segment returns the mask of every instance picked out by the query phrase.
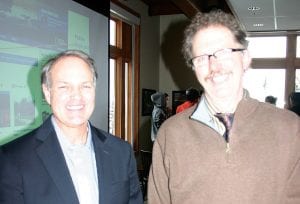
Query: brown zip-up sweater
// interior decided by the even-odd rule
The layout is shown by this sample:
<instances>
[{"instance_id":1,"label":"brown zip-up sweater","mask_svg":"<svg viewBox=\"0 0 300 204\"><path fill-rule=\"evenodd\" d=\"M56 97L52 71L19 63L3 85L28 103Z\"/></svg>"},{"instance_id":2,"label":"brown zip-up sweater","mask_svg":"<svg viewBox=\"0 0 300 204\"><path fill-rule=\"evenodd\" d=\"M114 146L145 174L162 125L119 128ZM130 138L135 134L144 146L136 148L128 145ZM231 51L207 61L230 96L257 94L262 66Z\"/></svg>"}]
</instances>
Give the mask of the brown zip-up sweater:
<instances>
[{"instance_id":1,"label":"brown zip-up sweater","mask_svg":"<svg viewBox=\"0 0 300 204\"><path fill-rule=\"evenodd\" d=\"M279 109L269 104L261 103L256 100L247 98L241 101L235 113L233 124L230 134L230 151L226 153L226 143L222 136L214 130L201 122L190 118L195 108L191 108L167 120L160 128L153 150L153 161L149 176L148 191L148 204L155 204L282 204L300 204L300 120L298 116L286 110Z\"/></svg>"}]
</instances>

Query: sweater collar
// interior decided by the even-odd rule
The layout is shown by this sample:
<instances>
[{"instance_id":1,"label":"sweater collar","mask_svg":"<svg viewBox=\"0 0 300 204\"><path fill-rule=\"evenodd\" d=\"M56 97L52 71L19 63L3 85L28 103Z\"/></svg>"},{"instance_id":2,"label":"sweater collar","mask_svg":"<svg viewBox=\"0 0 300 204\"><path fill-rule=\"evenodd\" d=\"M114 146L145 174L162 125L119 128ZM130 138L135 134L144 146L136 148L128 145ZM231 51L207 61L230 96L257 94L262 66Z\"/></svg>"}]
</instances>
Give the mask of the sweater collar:
<instances>
[{"instance_id":1,"label":"sweater collar","mask_svg":"<svg viewBox=\"0 0 300 204\"><path fill-rule=\"evenodd\" d=\"M218 120L213 114L210 110L208 106L204 96L202 96L197 107L195 108L194 112L190 115L190 119L192 119L201 122L214 129L217 131L220 129ZM244 94L244 95L242 99L239 103L236 109L235 114L236 117L245 119L253 112L254 112L257 107L259 103L259 102L255 99L250 98L248 93L245 89Z\"/></svg>"}]
</instances>

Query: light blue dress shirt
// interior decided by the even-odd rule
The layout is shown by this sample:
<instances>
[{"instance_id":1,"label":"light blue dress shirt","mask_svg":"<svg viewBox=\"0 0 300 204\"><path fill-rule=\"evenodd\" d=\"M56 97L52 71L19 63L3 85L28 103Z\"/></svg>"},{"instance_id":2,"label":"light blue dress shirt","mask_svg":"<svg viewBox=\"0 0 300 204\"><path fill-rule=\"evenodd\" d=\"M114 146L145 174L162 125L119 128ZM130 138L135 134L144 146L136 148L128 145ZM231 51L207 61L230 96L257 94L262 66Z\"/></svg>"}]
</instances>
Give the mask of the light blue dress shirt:
<instances>
[{"instance_id":1,"label":"light blue dress shirt","mask_svg":"<svg viewBox=\"0 0 300 204\"><path fill-rule=\"evenodd\" d=\"M54 117L52 115L52 121L61 147L73 182L80 204L99 204L99 193L98 184L97 169L94 149L92 141L90 129L90 125L88 123L88 129L87 131L88 135L86 144L71 144L63 133L60 129L55 121Z\"/></svg>"}]
</instances>

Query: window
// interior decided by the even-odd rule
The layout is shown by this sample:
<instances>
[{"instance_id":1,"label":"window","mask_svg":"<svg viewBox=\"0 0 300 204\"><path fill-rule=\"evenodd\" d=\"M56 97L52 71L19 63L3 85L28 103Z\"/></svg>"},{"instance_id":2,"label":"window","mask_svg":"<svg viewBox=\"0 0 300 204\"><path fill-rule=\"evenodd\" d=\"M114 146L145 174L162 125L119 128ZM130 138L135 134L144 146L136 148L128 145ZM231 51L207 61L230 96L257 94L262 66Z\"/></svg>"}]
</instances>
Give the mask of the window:
<instances>
[{"instance_id":1,"label":"window","mask_svg":"<svg viewBox=\"0 0 300 204\"><path fill-rule=\"evenodd\" d=\"M297 46L296 51L297 49L296 53L296 57L299 58L300 58L300 36L297 36Z\"/></svg>"},{"instance_id":2,"label":"window","mask_svg":"<svg viewBox=\"0 0 300 204\"><path fill-rule=\"evenodd\" d=\"M297 69L296 68L295 79L295 90L296 92L300 92L300 60L298 59L296 59L295 64L295 65ZM297 36L296 54L296 57L299 58L300 58L300 36Z\"/></svg>"},{"instance_id":3,"label":"window","mask_svg":"<svg viewBox=\"0 0 300 204\"><path fill-rule=\"evenodd\" d=\"M116 25L116 21L112 20L110 20L110 45L115 46L116 46L116 41L117 33L116 35L117 30Z\"/></svg>"},{"instance_id":4,"label":"window","mask_svg":"<svg viewBox=\"0 0 300 204\"><path fill-rule=\"evenodd\" d=\"M284 36L280 36L276 37L252 37L248 38L249 44L248 50L253 58L285 58L286 56L286 37Z\"/></svg>"},{"instance_id":5,"label":"window","mask_svg":"<svg viewBox=\"0 0 300 204\"><path fill-rule=\"evenodd\" d=\"M265 96L272 95L277 97L277 106L283 108L287 107L289 94L299 87L297 80L296 68L299 67L300 63L295 59L296 53L296 44L297 34L288 32L285 36L280 36L276 33L266 33L262 34L258 33L250 33L253 35L248 38L249 42L249 51L252 58L251 70L245 75L245 88L249 89L249 92L252 97L264 102Z\"/></svg>"},{"instance_id":6,"label":"window","mask_svg":"<svg viewBox=\"0 0 300 204\"><path fill-rule=\"evenodd\" d=\"M300 92L300 69L297 69L296 72L295 89L296 92Z\"/></svg>"},{"instance_id":7,"label":"window","mask_svg":"<svg viewBox=\"0 0 300 204\"><path fill-rule=\"evenodd\" d=\"M114 135L115 135L115 94L115 82L116 78L115 74L116 60L112 59L110 59L110 63L109 86L109 122L109 132Z\"/></svg>"},{"instance_id":8,"label":"window","mask_svg":"<svg viewBox=\"0 0 300 204\"><path fill-rule=\"evenodd\" d=\"M244 86L249 92L251 97L263 102L265 101L265 97L271 95L277 98L277 101L276 106L283 108L285 104L284 100L285 84L285 69L249 69L246 73L244 82Z\"/></svg>"},{"instance_id":9,"label":"window","mask_svg":"<svg viewBox=\"0 0 300 204\"><path fill-rule=\"evenodd\" d=\"M130 20L133 16L133 19L139 18L130 13L126 10L124 10L124 6L119 7L115 4L111 3L110 32L110 48L109 52L110 56L110 65L109 76L110 80L109 87L109 132L127 141L133 145L134 150L138 150L139 99L139 55L139 21Z\"/></svg>"}]
</instances>

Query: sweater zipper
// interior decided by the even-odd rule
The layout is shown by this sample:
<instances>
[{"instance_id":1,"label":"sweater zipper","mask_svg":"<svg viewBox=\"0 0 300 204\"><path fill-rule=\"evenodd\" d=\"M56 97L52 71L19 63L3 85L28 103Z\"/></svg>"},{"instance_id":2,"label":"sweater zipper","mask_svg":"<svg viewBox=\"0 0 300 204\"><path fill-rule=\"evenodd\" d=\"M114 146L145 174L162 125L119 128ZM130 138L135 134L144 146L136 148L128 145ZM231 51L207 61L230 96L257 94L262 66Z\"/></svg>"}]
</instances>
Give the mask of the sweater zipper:
<instances>
[{"instance_id":1,"label":"sweater zipper","mask_svg":"<svg viewBox=\"0 0 300 204\"><path fill-rule=\"evenodd\" d=\"M225 153L228 154L229 154L231 150L230 148L229 139L227 142L225 139L226 145ZM215 131L217 131L213 129L213 128L199 120L191 117L188 117L192 120L197 121L214 130Z\"/></svg>"},{"instance_id":2,"label":"sweater zipper","mask_svg":"<svg viewBox=\"0 0 300 204\"><path fill-rule=\"evenodd\" d=\"M230 152L230 146L229 142L226 142L226 148L225 152L228 153Z\"/></svg>"}]
</instances>

